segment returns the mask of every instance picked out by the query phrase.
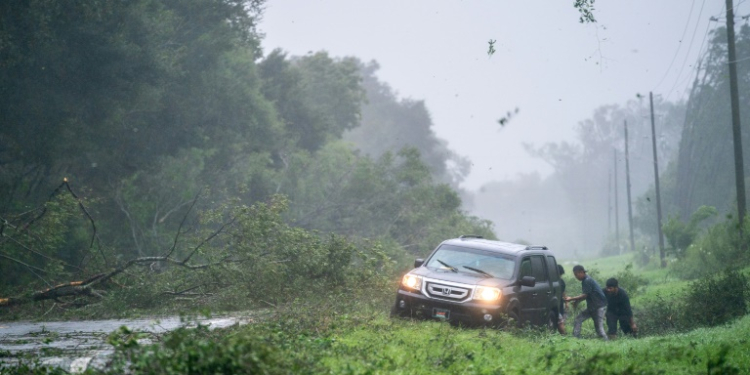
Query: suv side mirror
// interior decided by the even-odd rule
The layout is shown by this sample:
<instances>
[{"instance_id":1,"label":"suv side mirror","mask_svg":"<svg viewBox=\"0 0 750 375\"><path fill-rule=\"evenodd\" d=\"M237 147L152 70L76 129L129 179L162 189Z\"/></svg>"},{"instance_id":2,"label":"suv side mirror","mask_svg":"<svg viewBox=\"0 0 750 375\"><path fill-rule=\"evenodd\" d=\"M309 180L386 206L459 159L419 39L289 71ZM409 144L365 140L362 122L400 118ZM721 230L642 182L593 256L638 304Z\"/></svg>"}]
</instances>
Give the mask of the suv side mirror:
<instances>
[{"instance_id":1,"label":"suv side mirror","mask_svg":"<svg viewBox=\"0 0 750 375\"><path fill-rule=\"evenodd\" d=\"M414 262L414 268L418 268L419 267L424 263L424 259L420 258L416 258Z\"/></svg>"},{"instance_id":2,"label":"suv side mirror","mask_svg":"<svg viewBox=\"0 0 750 375\"><path fill-rule=\"evenodd\" d=\"M531 276L524 276L520 281L520 285L523 286L534 287L535 285L535 277Z\"/></svg>"}]
</instances>

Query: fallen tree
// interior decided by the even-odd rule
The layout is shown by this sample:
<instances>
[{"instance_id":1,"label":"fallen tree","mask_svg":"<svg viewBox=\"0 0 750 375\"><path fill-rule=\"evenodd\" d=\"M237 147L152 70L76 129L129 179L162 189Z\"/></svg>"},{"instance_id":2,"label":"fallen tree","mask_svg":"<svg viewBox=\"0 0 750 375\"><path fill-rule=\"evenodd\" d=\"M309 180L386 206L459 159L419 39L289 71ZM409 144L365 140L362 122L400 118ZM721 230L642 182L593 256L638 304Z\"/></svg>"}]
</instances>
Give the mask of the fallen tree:
<instances>
[{"instance_id":1,"label":"fallen tree","mask_svg":"<svg viewBox=\"0 0 750 375\"><path fill-rule=\"evenodd\" d=\"M391 274L394 263L384 252L380 243L364 240L357 245L345 237L306 230L286 224L282 217L288 208L288 200L283 196L272 196L265 202L258 202L250 206L239 204L239 200L232 200L195 214L200 220L192 222L187 219L203 192L199 192L185 209L181 222L174 221L175 235L161 243L167 248L158 255L138 256L142 251L119 252L112 248L96 249L100 242L96 233L96 223L80 199L68 203L69 207L75 203L91 225L94 240L88 242L87 262L76 264L65 263L63 272L43 263L51 256L23 242L38 244L46 233L42 231L20 237L32 226L18 223L5 225L12 230L0 231L0 261L11 262L18 268L35 275L39 282L13 297L0 298L0 308L50 300L60 307L80 307L99 301L106 302L113 313L135 308L163 308L168 301L191 301L190 308L247 309L253 305L276 306L300 297L317 296L357 286L377 287L384 282L383 275ZM68 197L76 197L65 180L57 192L69 192ZM38 222L45 212L42 207L32 220Z\"/></svg>"},{"instance_id":2,"label":"fallen tree","mask_svg":"<svg viewBox=\"0 0 750 375\"><path fill-rule=\"evenodd\" d=\"M195 264L190 262L193 257L203 245L218 235L235 222L236 216L226 222L210 235L202 240L182 259L173 258L187 216L192 210L201 194L197 194L180 224L171 247L161 256L136 257L113 267L109 263L100 246L99 253L108 271L99 273L80 281L64 282L39 291L31 291L15 297L0 298L0 307L8 307L46 300L53 300L64 306L68 304L60 298L84 296L88 297L101 298L104 293L102 289L106 283L118 275L137 265L145 265L152 266L159 263L164 263L193 270L208 268L222 263L236 261L227 256L216 262ZM32 225L44 217L49 210L44 206L37 209L39 213L22 225L13 225L7 220L1 217L2 223L0 230L0 245L6 242L11 242L31 253L45 258L49 257L24 244L18 237L28 232ZM91 250L98 241L96 223L81 199L74 193L66 178L50 196L48 202L61 192L66 191L76 200L79 207L89 221L93 232L90 244ZM0 257L26 267L46 284L51 285L38 273L46 273L44 269L27 263L15 257L0 252ZM197 285L178 292L165 290L164 294L179 296L189 292L201 286ZM6 228L11 228L15 230L15 235L8 234ZM67 265L75 268L82 269L72 265Z\"/></svg>"}]
</instances>

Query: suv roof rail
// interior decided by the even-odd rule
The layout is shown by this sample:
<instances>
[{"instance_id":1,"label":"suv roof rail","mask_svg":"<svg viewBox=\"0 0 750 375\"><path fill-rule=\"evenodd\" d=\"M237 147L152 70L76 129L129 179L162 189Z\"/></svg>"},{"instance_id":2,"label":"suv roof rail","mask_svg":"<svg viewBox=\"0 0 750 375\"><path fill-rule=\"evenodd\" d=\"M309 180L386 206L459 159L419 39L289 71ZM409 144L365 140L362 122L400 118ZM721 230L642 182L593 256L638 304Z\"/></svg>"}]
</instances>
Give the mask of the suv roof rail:
<instances>
[{"instance_id":1,"label":"suv roof rail","mask_svg":"<svg viewBox=\"0 0 750 375\"><path fill-rule=\"evenodd\" d=\"M526 250L548 250L548 247L546 246L528 246L527 245Z\"/></svg>"},{"instance_id":2,"label":"suv roof rail","mask_svg":"<svg viewBox=\"0 0 750 375\"><path fill-rule=\"evenodd\" d=\"M467 235L462 235L458 238L461 239L466 239L473 238L482 239L485 237L478 235L474 235L471 234Z\"/></svg>"}]
</instances>

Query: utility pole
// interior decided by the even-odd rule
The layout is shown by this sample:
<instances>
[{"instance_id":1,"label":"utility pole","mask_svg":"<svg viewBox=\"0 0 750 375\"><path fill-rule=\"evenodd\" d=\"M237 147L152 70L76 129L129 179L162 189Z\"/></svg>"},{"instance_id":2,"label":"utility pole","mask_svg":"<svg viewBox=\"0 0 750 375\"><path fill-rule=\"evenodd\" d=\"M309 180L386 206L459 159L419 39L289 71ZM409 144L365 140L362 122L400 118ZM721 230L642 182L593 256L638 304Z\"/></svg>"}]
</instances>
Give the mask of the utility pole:
<instances>
[{"instance_id":1,"label":"utility pole","mask_svg":"<svg viewBox=\"0 0 750 375\"><path fill-rule=\"evenodd\" d=\"M631 194L630 172L629 169L629 160L628 137L627 122L625 119L624 124L625 148L625 164L627 196L628 214L629 231L630 249L633 254L635 251L634 242L633 219L632 213Z\"/></svg>"},{"instance_id":2,"label":"utility pole","mask_svg":"<svg viewBox=\"0 0 750 375\"><path fill-rule=\"evenodd\" d=\"M744 249L744 239L742 231L742 227L746 211L746 195L744 181L744 167L741 136L740 119L740 114L737 71L736 64L733 0L726 0L727 37L728 39L728 58L730 85L733 136L734 146L736 191L738 211L740 242Z\"/></svg>"},{"instance_id":3,"label":"utility pole","mask_svg":"<svg viewBox=\"0 0 750 375\"><path fill-rule=\"evenodd\" d=\"M652 139L653 151L654 172L655 176L655 190L656 194L657 216L658 235L660 254L661 266L662 268L666 267L666 263L662 227L662 218L659 181L657 151L655 125L654 115L653 96L652 91L649 94L650 99Z\"/></svg>"},{"instance_id":4,"label":"utility pole","mask_svg":"<svg viewBox=\"0 0 750 375\"><path fill-rule=\"evenodd\" d=\"M618 187L617 176L618 172L617 163L617 152L615 148L614 153L614 195L615 217L615 221L616 241L618 249L618 254L620 254L620 246L619 225L619 216L618 193Z\"/></svg>"}]
</instances>

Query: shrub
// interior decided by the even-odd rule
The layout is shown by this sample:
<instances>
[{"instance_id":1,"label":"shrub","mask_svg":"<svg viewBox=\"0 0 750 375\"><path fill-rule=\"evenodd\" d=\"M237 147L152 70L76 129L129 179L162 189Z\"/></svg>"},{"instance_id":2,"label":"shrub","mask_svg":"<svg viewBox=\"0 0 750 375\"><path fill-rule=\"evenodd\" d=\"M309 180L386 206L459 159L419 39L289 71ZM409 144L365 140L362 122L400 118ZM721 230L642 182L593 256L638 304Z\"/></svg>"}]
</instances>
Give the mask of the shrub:
<instances>
[{"instance_id":1,"label":"shrub","mask_svg":"<svg viewBox=\"0 0 750 375\"><path fill-rule=\"evenodd\" d=\"M670 216L667 222L662 226L664 234L670 246L669 252L679 258L683 256L685 250L691 245L698 235L700 230L699 224L712 217L717 215L718 211L713 207L704 205L700 207L691 215L691 219L688 223L684 223L676 216Z\"/></svg>"},{"instance_id":2,"label":"shrub","mask_svg":"<svg viewBox=\"0 0 750 375\"><path fill-rule=\"evenodd\" d=\"M163 343L147 345L138 344L137 335L124 329L110 335L108 341L116 346L116 354L107 372L112 373L161 374L273 374L316 373L316 364L284 355L282 351L260 338L247 334L247 331L223 332L219 334L210 331L204 326L200 326L196 329L181 328L168 334L164 339Z\"/></svg>"},{"instance_id":3,"label":"shrub","mask_svg":"<svg viewBox=\"0 0 750 375\"><path fill-rule=\"evenodd\" d=\"M626 266L624 270L614 275L613 277L618 280L619 287L620 287L626 290L630 298L632 298L639 293L640 290L648 284L648 280L642 277L637 275L632 272L633 266L632 262ZM602 288L604 288L606 280L602 280Z\"/></svg>"},{"instance_id":4,"label":"shrub","mask_svg":"<svg viewBox=\"0 0 750 375\"><path fill-rule=\"evenodd\" d=\"M681 318L681 314L684 305L679 297L672 294L666 297L658 294L653 298L645 301L633 309L634 317L637 323L640 335L660 335L687 329L683 324Z\"/></svg>"},{"instance_id":5,"label":"shrub","mask_svg":"<svg viewBox=\"0 0 750 375\"><path fill-rule=\"evenodd\" d=\"M742 250L737 221L730 220L708 228L705 235L701 237L685 250L685 254L673 267L675 274L684 279L695 279L711 275L721 271L729 265L738 266L747 265L749 260L747 252ZM745 224L744 233L750 233L750 219Z\"/></svg>"},{"instance_id":6,"label":"shrub","mask_svg":"<svg viewBox=\"0 0 750 375\"><path fill-rule=\"evenodd\" d=\"M726 269L720 277L705 277L690 284L686 300L685 316L687 321L694 325L713 326L725 323L735 318L743 316L747 312L748 280L746 276L736 270Z\"/></svg>"}]
</instances>

